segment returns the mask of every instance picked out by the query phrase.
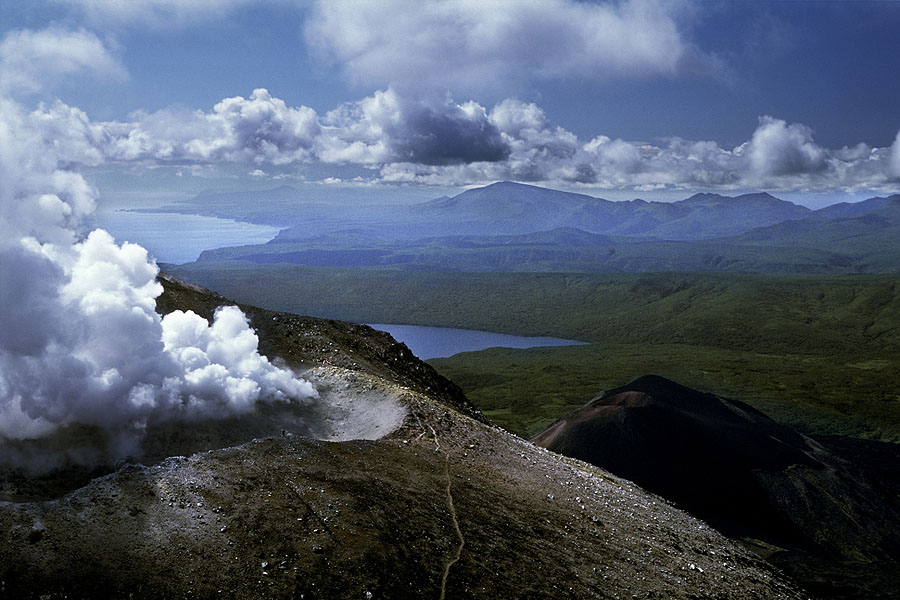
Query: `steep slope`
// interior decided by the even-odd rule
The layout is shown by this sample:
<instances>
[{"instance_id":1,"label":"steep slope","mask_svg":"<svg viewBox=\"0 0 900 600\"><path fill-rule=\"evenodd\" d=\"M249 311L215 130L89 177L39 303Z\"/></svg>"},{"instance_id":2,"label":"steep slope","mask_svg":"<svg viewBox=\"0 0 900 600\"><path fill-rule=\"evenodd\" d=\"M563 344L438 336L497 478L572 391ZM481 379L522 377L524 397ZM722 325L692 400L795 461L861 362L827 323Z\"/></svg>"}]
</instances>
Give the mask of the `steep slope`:
<instances>
[{"instance_id":1,"label":"steep slope","mask_svg":"<svg viewBox=\"0 0 900 600\"><path fill-rule=\"evenodd\" d=\"M731 537L745 539L813 591L828 597L887 598L900 584L900 517L895 495L853 468L844 459L823 445L778 424L747 405L692 390L660 377L647 376L600 396L539 434L532 441L546 448L605 468L677 503L686 510L706 520Z\"/></svg>"},{"instance_id":2,"label":"steep slope","mask_svg":"<svg viewBox=\"0 0 900 600\"><path fill-rule=\"evenodd\" d=\"M805 596L779 573L702 523L627 482L585 464L554 455L481 422L451 386L385 336L363 327L250 309L251 319L266 345L320 386L348 406L373 393L403 408L402 419L367 439L328 441L289 431L227 447L167 458L155 464L130 464L54 500L0 503L0 596L13 598L70 597L203 598L207 597L380 598L488 598L511 597L594 598L635 597L696 598L800 598ZM170 281L160 307L207 310L225 300ZM332 431L341 432L341 423L331 422Z\"/></svg>"}]
</instances>

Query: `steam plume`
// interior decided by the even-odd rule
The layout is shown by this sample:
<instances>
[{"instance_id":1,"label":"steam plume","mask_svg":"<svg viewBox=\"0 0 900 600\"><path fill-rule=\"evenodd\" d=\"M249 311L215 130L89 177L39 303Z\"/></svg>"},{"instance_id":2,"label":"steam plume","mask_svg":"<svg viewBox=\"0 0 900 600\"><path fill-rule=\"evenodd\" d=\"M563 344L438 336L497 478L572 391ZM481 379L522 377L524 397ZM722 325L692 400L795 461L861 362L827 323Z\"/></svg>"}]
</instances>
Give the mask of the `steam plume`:
<instances>
[{"instance_id":1,"label":"steam plume","mask_svg":"<svg viewBox=\"0 0 900 600\"><path fill-rule=\"evenodd\" d=\"M143 247L130 243L119 244L106 232L98 229L81 239L76 232L81 218L95 209L96 193L73 166L98 162L92 154L57 131L48 134L31 122L36 113L27 114L13 101L0 99L0 346L0 464L39 471L72 464L96 464L138 453L147 426L233 416L252 411L256 402L302 401L317 396L314 387L259 355L256 336L238 307L221 307L212 324L192 312L176 311L162 319L155 311L155 298L163 291L156 278L159 269Z\"/></svg>"}]
</instances>

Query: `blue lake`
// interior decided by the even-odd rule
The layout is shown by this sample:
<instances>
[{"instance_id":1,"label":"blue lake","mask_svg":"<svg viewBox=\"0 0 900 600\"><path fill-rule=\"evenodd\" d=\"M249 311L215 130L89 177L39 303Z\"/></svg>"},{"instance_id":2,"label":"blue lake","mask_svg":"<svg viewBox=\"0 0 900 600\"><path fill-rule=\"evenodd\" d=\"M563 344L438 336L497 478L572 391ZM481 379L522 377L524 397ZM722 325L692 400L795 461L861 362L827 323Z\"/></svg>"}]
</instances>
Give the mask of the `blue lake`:
<instances>
[{"instance_id":1,"label":"blue lake","mask_svg":"<svg viewBox=\"0 0 900 600\"><path fill-rule=\"evenodd\" d=\"M518 348L520 349L547 346L585 345L587 342L548 337L527 337L473 330L435 327L385 324L369 324L372 328L389 333L397 340L406 344L413 353L422 360L434 358L448 357L461 352L482 350L493 347Z\"/></svg>"},{"instance_id":2,"label":"blue lake","mask_svg":"<svg viewBox=\"0 0 900 600\"><path fill-rule=\"evenodd\" d=\"M146 248L157 261L177 264L195 261L203 250L232 246L266 243L278 233L278 228L212 217L171 213L150 213L113 210L94 213L87 224L92 228L103 228L113 235L119 243L126 241L137 243Z\"/></svg>"}]
</instances>

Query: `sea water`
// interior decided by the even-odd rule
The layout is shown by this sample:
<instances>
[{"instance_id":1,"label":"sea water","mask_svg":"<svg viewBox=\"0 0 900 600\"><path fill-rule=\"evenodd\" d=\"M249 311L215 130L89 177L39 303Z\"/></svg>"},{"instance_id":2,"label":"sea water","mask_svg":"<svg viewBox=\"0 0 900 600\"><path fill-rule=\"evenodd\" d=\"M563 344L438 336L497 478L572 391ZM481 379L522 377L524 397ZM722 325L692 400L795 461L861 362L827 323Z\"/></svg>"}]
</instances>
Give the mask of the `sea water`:
<instances>
[{"instance_id":1,"label":"sea water","mask_svg":"<svg viewBox=\"0 0 900 600\"><path fill-rule=\"evenodd\" d=\"M159 262L178 264L195 261L202 251L223 247L266 243L277 235L279 228L258 225L221 218L177 213L139 212L119 209L99 211L93 215L87 224L88 229L103 228L113 235L119 243L127 241L140 244Z\"/></svg>"}]
</instances>

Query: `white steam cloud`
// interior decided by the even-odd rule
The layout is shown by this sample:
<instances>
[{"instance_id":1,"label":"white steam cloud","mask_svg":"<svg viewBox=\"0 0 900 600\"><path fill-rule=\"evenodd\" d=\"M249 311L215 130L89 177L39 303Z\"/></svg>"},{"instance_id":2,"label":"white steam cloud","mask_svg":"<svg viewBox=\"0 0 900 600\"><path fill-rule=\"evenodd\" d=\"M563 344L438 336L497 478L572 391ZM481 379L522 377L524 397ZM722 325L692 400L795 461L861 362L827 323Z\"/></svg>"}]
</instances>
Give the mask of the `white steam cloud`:
<instances>
[{"instance_id":1,"label":"white steam cloud","mask_svg":"<svg viewBox=\"0 0 900 600\"><path fill-rule=\"evenodd\" d=\"M219 309L212 324L193 313L176 311L162 318L155 312L155 298L163 291L156 279L158 269L142 247L129 243L117 244L107 232L97 229L81 240L76 233L79 220L95 208L95 192L73 168L103 160L97 147L109 139L80 112L61 104L28 114L18 104L2 98L0 110L0 332L0 464L44 470L73 463L98 464L138 453L147 426L226 417L252 411L256 402L300 402L316 396L315 388L257 353L257 338L242 312L234 306ZM82 429L94 432L89 443L61 445L53 441Z\"/></svg>"}]
</instances>

